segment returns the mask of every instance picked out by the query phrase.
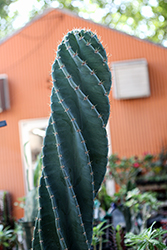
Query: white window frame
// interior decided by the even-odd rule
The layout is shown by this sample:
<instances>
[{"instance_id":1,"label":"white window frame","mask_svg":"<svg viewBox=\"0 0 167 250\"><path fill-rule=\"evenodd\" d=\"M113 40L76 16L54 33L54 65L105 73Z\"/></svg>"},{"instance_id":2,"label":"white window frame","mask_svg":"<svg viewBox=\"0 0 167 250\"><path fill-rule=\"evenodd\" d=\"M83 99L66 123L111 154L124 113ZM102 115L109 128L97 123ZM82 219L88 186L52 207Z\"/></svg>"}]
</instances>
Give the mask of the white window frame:
<instances>
[{"instance_id":1,"label":"white window frame","mask_svg":"<svg viewBox=\"0 0 167 250\"><path fill-rule=\"evenodd\" d=\"M47 127L48 123L48 118L39 118L35 119L31 119L21 120L19 122L19 129L20 141L21 153L23 169L25 183L25 187L26 193L28 189L27 180L26 178L28 178L29 183L30 190L34 187L33 182L33 173L34 173L32 161L30 145L28 142L29 140L29 131L30 131L34 128L41 128ZM27 164L24 153L26 155L28 163L29 164ZM27 176L27 169L29 169L28 173L28 177ZM25 145L26 143L26 147Z\"/></svg>"}]
</instances>

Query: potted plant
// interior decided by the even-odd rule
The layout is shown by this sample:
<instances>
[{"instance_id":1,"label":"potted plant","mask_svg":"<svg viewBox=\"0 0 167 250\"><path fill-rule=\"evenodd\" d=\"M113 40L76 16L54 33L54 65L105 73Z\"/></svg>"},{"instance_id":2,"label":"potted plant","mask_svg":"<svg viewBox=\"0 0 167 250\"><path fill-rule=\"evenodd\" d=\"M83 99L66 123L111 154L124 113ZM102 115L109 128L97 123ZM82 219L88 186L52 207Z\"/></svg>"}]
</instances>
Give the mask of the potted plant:
<instances>
[{"instance_id":1,"label":"potted plant","mask_svg":"<svg viewBox=\"0 0 167 250\"><path fill-rule=\"evenodd\" d=\"M52 71L53 85L51 97L51 114L46 132L44 140L43 155L43 167L39 190L39 206L38 217L36 221L35 226L33 245L33 250L44 249L53 249L86 250L90 249L92 240L93 226L93 209L94 201L103 180L106 170L108 150L108 144L106 130L106 126L109 116L109 101L108 96L111 84L111 74L108 66L106 53L102 45L96 35L90 31L82 30L73 30L66 35L61 43L58 47L57 56L52 67Z\"/></svg>"}]
</instances>

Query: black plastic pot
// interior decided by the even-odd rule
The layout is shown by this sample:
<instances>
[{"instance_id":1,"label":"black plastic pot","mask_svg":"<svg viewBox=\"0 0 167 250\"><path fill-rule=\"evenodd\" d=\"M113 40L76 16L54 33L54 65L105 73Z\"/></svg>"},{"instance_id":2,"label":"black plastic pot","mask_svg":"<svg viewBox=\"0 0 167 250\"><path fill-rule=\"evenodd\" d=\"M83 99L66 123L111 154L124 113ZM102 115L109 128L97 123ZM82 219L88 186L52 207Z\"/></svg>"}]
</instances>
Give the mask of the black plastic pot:
<instances>
[{"instance_id":1,"label":"black plastic pot","mask_svg":"<svg viewBox=\"0 0 167 250\"><path fill-rule=\"evenodd\" d=\"M34 226L35 222L34 221L32 222L27 222L22 219L21 219L18 221L21 226L23 231L22 238L22 242L24 249L24 250L28 250L32 248L32 242L33 234Z\"/></svg>"}]
</instances>

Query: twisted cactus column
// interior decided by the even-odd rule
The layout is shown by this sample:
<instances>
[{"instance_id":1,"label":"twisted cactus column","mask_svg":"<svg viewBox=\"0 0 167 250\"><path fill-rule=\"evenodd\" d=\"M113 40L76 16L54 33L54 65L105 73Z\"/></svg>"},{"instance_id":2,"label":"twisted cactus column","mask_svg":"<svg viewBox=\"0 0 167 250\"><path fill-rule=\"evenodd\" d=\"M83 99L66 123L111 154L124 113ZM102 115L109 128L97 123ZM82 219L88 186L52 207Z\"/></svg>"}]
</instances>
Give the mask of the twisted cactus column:
<instances>
[{"instance_id":1,"label":"twisted cactus column","mask_svg":"<svg viewBox=\"0 0 167 250\"><path fill-rule=\"evenodd\" d=\"M51 113L44 141L43 154L43 168L39 191L39 200L40 206L34 234L33 249L64 250L62 249L77 250L85 250L90 249L92 238L93 208L93 202L103 180L106 170L108 148L108 144L106 132L106 126L109 116L109 101L108 96L111 85L111 74L108 66L106 53L102 45L95 34L90 31L82 30L73 30L66 35L61 43L58 47L57 56L52 67L52 71L53 85L51 97Z\"/></svg>"}]
</instances>

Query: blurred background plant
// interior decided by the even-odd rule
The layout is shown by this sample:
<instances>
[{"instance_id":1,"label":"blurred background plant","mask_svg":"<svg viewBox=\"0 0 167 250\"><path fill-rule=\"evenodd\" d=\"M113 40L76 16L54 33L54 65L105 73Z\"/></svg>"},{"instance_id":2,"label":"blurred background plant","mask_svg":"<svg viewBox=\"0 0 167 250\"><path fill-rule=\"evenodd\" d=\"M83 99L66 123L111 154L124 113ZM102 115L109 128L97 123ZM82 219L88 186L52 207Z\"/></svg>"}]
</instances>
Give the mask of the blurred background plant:
<instances>
[{"instance_id":1,"label":"blurred background plant","mask_svg":"<svg viewBox=\"0 0 167 250\"><path fill-rule=\"evenodd\" d=\"M131 216L131 222L132 226L130 231L134 233L139 234L143 229L147 227L147 220L157 212L162 203L163 202L159 202L156 197L157 195L156 193L150 192L146 192L142 193L138 188L135 188L134 190L128 191L124 205L130 208Z\"/></svg>"},{"instance_id":2,"label":"blurred background plant","mask_svg":"<svg viewBox=\"0 0 167 250\"><path fill-rule=\"evenodd\" d=\"M141 162L141 161L137 156L133 156L129 158L124 157L122 158L118 157L118 155L116 154L112 154L109 159L109 169L107 173L107 177L111 177L115 179L114 180L120 187L125 186L128 184L129 180L131 180L131 183L135 183L136 176L137 176L140 170Z\"/></svg>"},{"instance_id":3,"label":"blurred background plant","mask_svg":"<svg viewBox=\"0 0 167 250\"><path fill-rule=\"evenodd\" d=\"M126 248L124 242L124 233L122 228L119 224L115 229L112 224L108 224L106 219L101 222L93 227L93 233L92 244L93 250L114 250L125 250Z\"/></svg>"},{"instance_id":4,"label":"blurred background plant","mask_svg":"<svg viewBox=\"0 0 167 250\"><path fill-rule=\"evenodd\" d=\"M17 229L17 225L15 220L12 215L12 206L11 202L12 198L10 193L8 191L4 190L0 190L0 249L12 249L12 247L17 245L17 234L18 230Z\"/></svg>"},{"instance_id":5,"label":"blurred background plant","mask_svg":"<svg viewBox=\"0 0 167 250\"><path fill-rule=\"evenodd\" d=\"M159 183L167 181L167 146L163 146L159 154L144 153L142 156L133 156L128 158L124 157L120 157L116 154L112 154L109 159L109 164L107 173L106 178L113 178L116 183L117 183L119 187L125 186L130 188L135 187L136 183L138 185L139 183L143 184L144 183L159 182Z\"/></svg>"},{"instance_id":6,"label":"blurred background plant","mask_svg":"<svg viewBox=\"0 0 167 250\"><path fill-rule=\"evenodd\" d=\"M99 223L100 230L104 230L100 226L104 224L103 221L107 221L107 225L111 225L110 228L106 229L104 233L100 235L101 239L94 242L94 244L102 244L107 247L103 249L111 250L109 249L122 250L129 249L129 246L131 246L133 250L140 249L147 249L154 250L153 245L153 241L155 241L155 246L161 246L161 248L154 248L159 250L161 249L165 249L163 241L164 241L166 236L166 232L159 227L159 223L156 223L156 216L162 203L156 199L156 193L150 192L142 192L137 188L135 188L130 191L120 188L119 192L114 194L111 198L112 202L110 208L105 213L104 217L100 219ZM154 224L148 228L149 223L147 222L150 217ZM98 231L98 224L93 232ZM152 231L153 225L157 227ZM137 240L141 244L137 245ZM164 235L163 240L161 236L161 235ZM143 246L143 248L139 248L139 246ZM124 198L122 200L122 193ZM156 243L158 239L159 243ZM124 241L128 238L129 240Z\"/></svg>"},{"instance_id":7,"label":"blurred background plant","mask_svg":"<svg viewBox=\"0 0 167 250\"><path fill-rule=\"evenodd\" d=\"M0 225L0 247L11 247L11 245L15 245L16 243L16 234L15 234L13 229L10 229L9 225L8 227L4 227L1 223Z\"/></svg>"},{"instance_id":8,"label":"blurred background plant","mask_svg":"<svg viewBox=\"0 0 167 250\"><path fill-rule=\"evenodd\" d=\"M147 230L146 228L144 229L138 234L137 235L131 232L126 234L125 237L125 242L127 246L134 250L155 250L155 249L159 250L163 249L167 249L167 247L164 240L162 236L166 234L167 232L167 230L164 230L161 228L154 229L153 227L155 223L154 221L153 223Z\"/></svg>"},{"instance_id":9,"label":"blurred background plant","mask_svg":"<svg viewBox=\"0 0 167 250\"><path fill-rule=\"evenodd\" d=\"M42 169L42 153L39 154L34 168L33 175L33 186L34 187L30 188L32 181L29 177L29 171L30 167L28 161L27 156L25 152L25 148L28 142L24 145L24 152L25 160L27 164L28 168L27 167L26 174L27 194L23 197L18 198L18 201L13 204L24 210L24 217L19 219L18 223L22 231L20 235L18 243L22 246L24 250L29 250L31 247L31 243L33 235L33 230L38 211L38 187Z\"/></svg>"},{"instance_id":10,"label":"blurred background plant","mask_svg":"<svg viewBox=\"0 0 167 250\"><path fill-rule=\"evenodd\" d=\"M49 7L56 7L68 9L74 12L79 14L79 16L107 25L112 28L116 28L117 30L121 30L126 33L140 37L141 39L145 38L150 40L154 42L157 42L167 47L167 32L166 28L167 18L167 4L166 0L134 0L136 1L128 0L111 0L113 1L95 0L88 1L80 0L76 1L62 0L42 0L24 1L24 5L20 5L23 1L19 0L10 0L6 1L2 0L0 2L0 38L10 33L15 29L22 26L30 19L36 15L41 13L45 9Z\"/></svg>"},{"instance_id":11,"label":"blurred background plant","mask_svg":"<svg viewBox=\"0 0 167 250\"><path fill-rule=\"evenodd\" d=\"M166 179L167 169L167 151L164 146L158 155L149 153L145 153L141 156L133 156L129 158L121 158L116 154L111 155L109 159L109 167L105 179L99 192L97 198L100 204L99 210L103 210L103 219L102 216L98 219L102 221L106 219L108 224L112 224L114 238L116 239L116 235L125 245L125 234L132 233L129 235L135 235L137 240L138 235L144 245L144 237L148 237L148 243L142 249L152 249L149 240L155 239L165 231L159 229L163 225L162 220L167 221L166 207L165 198L159 200L159 192L166 192L160 189L159 183ZM112 196L108 195L106 185L107 181L113 179L117 185L117 190ZM120 246L114 241L117 247L116 249L126 249L126 247L122 245ZM158 191L154 190L155 186L150 184L157 182L158 180ZM145 185L149 183L150 191L145 190ZM133 244L130 249L139 249L137 245ZM161 236L159 246L164 247ZM123 233L120 234L116 228L120 227ZM106 231L111 233L111 229ZM165 248L156 248L160 250ZM109 250L113 248L105 248ZM166 236L165 232L163 236Z\"/></svg>"},{"instance_id":12,"label":"blurred background plant","mask_svg":"<svg viewBox=\"0 0 167 250\"><path fill-rule=\"evenodd\" d=\"M13 205L18 206L23 209L24 209L24 221L35 221L36 215L37 217L38 205L38 198L37 200L38 193L39 177L40 179L42 168L42 157L41 153L38 155L34 170L33 179L33 187L34 188L30 189L29 169L30 168L26 154L26 153L24 153L25 159L28 167L26 171L26 177L27 187L28 191L25 197L22 197L18 198L18 202L13 203L15 204ZM24 145L24 150L26 146L28 142ZM25 152L25 150L23 151Z\"/></svg>"},{"instance_id":13,"label":"blurred background plant","mask_svg":"<svg viewBox=\"0 0 167 250\"><path fill-rule=\"evenodd\" d=\"M105 226L106 222L105 220L101 222L97 225L93 227L93 235L92 240L93 250L97 250L97 246L98 246L98 249L101 250L102 250L102 244L105 242L107 242L106 238L105 240L103 236L105 235L105 229L106 229L112 226L111 224L106 225Z\"/></svg>"},{"instance_id":14,"label":"blurred background plant","mask_svg":"<svg viewBox=\"0 0 167 250\"><path fill-rule=\"evenodd\" d=\"M158 154L152 154L148 153L144 154L141 158L141 163L140 167L141 169L140 174L137 179L137 182L141 181L150 182L154 181L161 182L166 181L167 179L167 146L163 146L161 150Z\"/></svg>"},{"instance_id":15,"label":"blurred background plant","mask_svg":"<svg viewBox=\"0 0 167 250\"><path fill-rule=\"evenodd\" d=\"M20 234L22 234L22 230L18 223L15 220L14 226L12 229L11 226L5 226L1 224L0 225L0 249L7 250L15 249L24 250L23 246L19 241L18 239Z\"/></svg>"}]
</instances>

